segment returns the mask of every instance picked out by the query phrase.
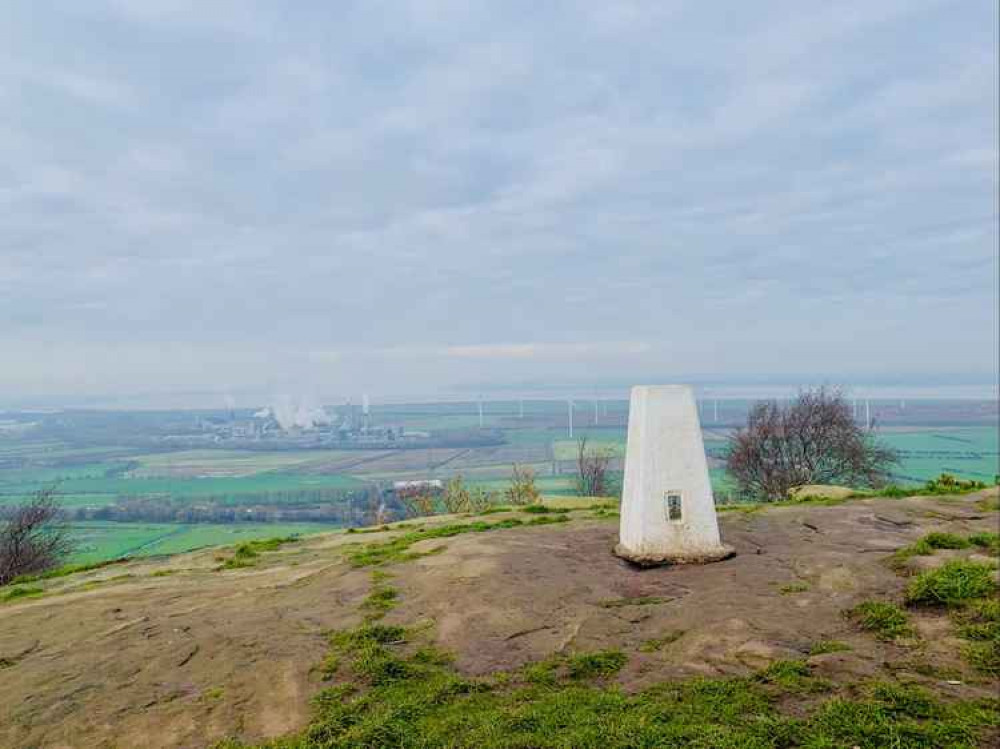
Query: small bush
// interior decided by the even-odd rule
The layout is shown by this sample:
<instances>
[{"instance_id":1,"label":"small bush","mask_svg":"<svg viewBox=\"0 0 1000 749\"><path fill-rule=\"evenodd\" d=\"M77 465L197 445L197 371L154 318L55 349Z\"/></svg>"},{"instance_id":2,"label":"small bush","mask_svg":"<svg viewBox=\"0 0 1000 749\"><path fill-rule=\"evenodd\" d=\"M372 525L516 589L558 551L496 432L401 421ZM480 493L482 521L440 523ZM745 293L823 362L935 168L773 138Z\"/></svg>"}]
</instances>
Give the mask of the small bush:
<instances>
[{"instance_id":1,"label":"small bush","mask_svg":"<svg viewBox=\"0 0 1000 749\"><path fill-rule=\"evenodd\" d=\"M450 479L445 486L442 495L442 502L447 513L455 513L470 512L472 508L470 490L466 487L461 474Z\"/></svg>"},{"instance_id":2,"label":"small bush","mask_svg":"<svg viewBox=\"0 0 1000 749\"><path fill-rule=\"evenodd\" d=\"M940 605L953 606L969 600L985 596L993 592L996 586L994 579L994 569L989 565L961 560L952 560L939 568L922 573L911 581L906 591L906 599L909 604Z\"/></svg>"},{"instance_id":3,"label":"small bush","mask_svg":"<svg viewBox=\"0 0 1000 749\"><path fill-rule=\"evenodd\" d=\"M627 657L619 650L605 650L591 653L584 653L571 656L568 663L570 677L574 679L586 679L598 677L607 677L618 673L627 661Z\"/></svg>"},{"instance_id":4,"label":"small bush","mask_svg":"<svg viewBox=\"0 0 1000 749\"><path fill-rule=\"evenodd\" d=\"M506 493L506 499L509 504L518 506L541 504L541 495L535 483L535 473L530 467L513 464L512 469L511 484Z\"/></svg>"},{"instance_id":5,"label":"small bush","mask_svg":"<svg viewBox=\"0 0 1000 749\"><path fill-rule=\"evenodd\" d=\"M477 514L482 514L501 504L501 494L496 491L486 489L480 486L474 486L469 489L469 498L470 512Z\"/></svg>"},{"instance_id":6,"label":"small bush","mask_svg":"<svg viewBox=\"0 0 1000 749\"><path fill-rule=\"evenodd\" d=\"M878 639L889 641L912 634L906 613L899 607L892 603L877 601L866 601L851 609L848 613L849 617L858 623L861 628L874 633Z\"/></svg>"},{"instance_id":7,"label":"small bush","mask_svg":"<svg viewBox=\"0 0 1000 749\"><path fill-rule=\"evenodd\" d=\"M955 494L968 493L985 489L987 485L981 481L973 480L961 480L950 474L946 473L942 473L937 478L927 481L924 486L924 493L931 494Z\"/></svg>"}]
</instances>

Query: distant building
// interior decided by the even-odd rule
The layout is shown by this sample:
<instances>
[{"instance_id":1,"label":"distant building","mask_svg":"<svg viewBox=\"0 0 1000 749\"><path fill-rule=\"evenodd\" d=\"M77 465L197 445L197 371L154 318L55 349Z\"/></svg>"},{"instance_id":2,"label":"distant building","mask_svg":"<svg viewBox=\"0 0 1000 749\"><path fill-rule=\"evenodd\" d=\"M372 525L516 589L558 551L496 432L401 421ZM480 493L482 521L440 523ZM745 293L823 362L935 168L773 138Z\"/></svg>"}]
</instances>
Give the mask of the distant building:
<instances>
[{"instance_id":1,"label":"distant building","mask_svg":"<svg viewBox=\"0 0 1000 749\"><path fill-rule=\"evenodd\" d=\"M423 480L397 481L393 483L393 490L397 492L401 490L432 489L439 490L443 489L444 485L442 481L438 479L429 479Z\"/></svg>"}]
</instances>

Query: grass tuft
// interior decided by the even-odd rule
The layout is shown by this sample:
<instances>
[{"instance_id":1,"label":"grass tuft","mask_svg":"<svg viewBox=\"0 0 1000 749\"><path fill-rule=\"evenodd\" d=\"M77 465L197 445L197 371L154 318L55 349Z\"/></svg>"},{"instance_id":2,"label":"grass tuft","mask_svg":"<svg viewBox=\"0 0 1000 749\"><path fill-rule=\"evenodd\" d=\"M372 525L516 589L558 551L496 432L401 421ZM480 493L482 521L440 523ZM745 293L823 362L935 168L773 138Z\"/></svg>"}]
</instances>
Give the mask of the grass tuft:
<instances>
[{"instance_id":1,"label":"grass tuft","mask_svg":"<svg viewBox=\"0 0 1000 749\"><path fill-rule=\"evenodd\" d=\"M1000 533L984 532L968 536L968 541L973 545L982 548L995 555L1000 555Z\"/></svg>"},{"instance_id":2,"label":"grass tuft","mask_svg":"<svg viewBox=\"0 0 1000 749\"><path fill-rule=\"evenodd\" d=\"M933 532L924 536L922 540L928 546L933 549L962 549L967 548L971 545L969 541L955 534L943 532Z\"/></svg>"},{"instance_id":3,"label":"grass tuft","mask_svg":"<svg viewBox=\"0 0 1000 749\"><path fill-rule=\"evenodd\" d=\"M909 624L906 612L898 606L892 603L877 601L865 601L846 612L850 618L859 624L862 629L874 633L878 639L889 641L912 634L912 630Z\"/></svg>"},{"instance_id":4,"label":"grass tuft","mask_svg":"<svg viewBox=\"0 0 1000 749\"><path fill-rule=\"evenodd\" d=\"M665 647L677 641L685 634L685 630L676 630L667 634L660 638L656 638L645 641L639 648L640 652L648 653L660 651Z\"/></svg>"},{"instance_id":5,"label":"grass tuft","mask_svg":"<svg viewBox=\"0 0 1000 749\"><path fill-rule=\"evenodd\" d=\"M282 546L299 540L299 536L278 537L242 542L235 547L232 556L224 559L222 565L216 569L225 570L248 568L256 566L260 553L276 551Z\"/></svg>"},{"instance_id":6,"label":"grass tuft","mask_svg":"<svg viewBox=\"0 0 1000 749\"><path fill-rule=\"evenodd\" d=\"M810 587L808 584L801 582L792 583L786 584L780 587L779 592L783 595L787 595L809 591Z\"/></svg>"},{"instance_id":7,"label":"grass tuft","mask_svg":"<svg viewBox=\"0 0 1000 749\"><path fill-rule=\"evenodd\" d=\"M368 610L374 618L379 618L398 604L398 589L387 587L378 587L372 591L362 603L362 608Z\"/></svg>"},{"instance_id":8,"label":"grass tuft","mask_svg":"<svg viewBox=\"0 0 1000 749\"><path fill-rule=\"evenodd\" d=\"M969 600L985 596L995 591L994 568L990 565L962 560L952 560L938 568L920 574L911 581L906 590L906 599L909 604L954 606Z\"/></svg>"},{"instance_id":9,"label":"grass tuft","mask_svg":"<svg viewBox=\"0 0 1000 749\"><path fill-rule=\"evenodd\" d=\"M533 505L528 505L520 508L521 512L532 514L550 514L548 513L565 514L571 511L569 508L563 508L551 507L540 504L535 504Z\"/></svg>"},{"instance_id":10,"label":"grass tuft","mask_svg":"<svg viewBox=\"0 0 1000 749\"><path fill-rule=\"evenodd\" d=\"M813 678L808 664L801 660L778 660L773 662L755 676L759 682L775 686L784 691L795 691L800 692L821 691L830 687L826 681Z\"/></svg>"},{"instance_id":11,"label":"grass tuft","mask_svg":"<svg viewBox=\"0 0 1000 749\"><path fill-rule=\"evenodd\" d=\"M568 663L568 669L570 678L578 680L612 676L618 673L627 662L627 657L620 650L611 649L596 652L576 654L570 657Z\"/></svg>"},{"instance_id":12,"label":"grass tuft","mask_svg":"<svg viewBox=\"0 0 1000 749\"><path fill-rule=\"evenodd\" d=\"M438 538L448 538L466 533L479 533L525 526L545 525L570 521L566 515L541 515L526 522L518 518L509 518L493 523L478 521L470 523L460 523L437 526L406 533L387 542L361 545L347 549L346 559L354 567L377 566L408 561L442 551L443 546L426 552L411 552L410 547L421 541Z\"/></svg>"},{"instance_id":13,"label":"grass tuft","mask_svg":"<svg viewBox=\"0 0 1000 749\"><path fill-rule=\"evenodd\" d=\"M809 655L812 656L830 653L849 651L853 649L846 643L839 641L831 640L829 641L818 641L812 644L809 651Z\"/></svg>"}]
</instances>

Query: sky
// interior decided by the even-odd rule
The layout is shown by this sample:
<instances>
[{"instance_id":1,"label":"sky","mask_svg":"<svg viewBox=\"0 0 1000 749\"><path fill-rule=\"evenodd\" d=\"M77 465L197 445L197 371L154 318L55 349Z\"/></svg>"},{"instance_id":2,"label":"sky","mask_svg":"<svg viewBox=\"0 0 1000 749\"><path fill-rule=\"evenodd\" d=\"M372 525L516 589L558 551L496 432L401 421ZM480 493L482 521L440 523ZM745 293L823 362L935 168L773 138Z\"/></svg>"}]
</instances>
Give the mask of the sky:
<instances>
[{"instance_id":1,"label":"sky","mask_svg":"<svg viewBox=\"0 0 1000 749\"><path fill-rule=\"evenodd\" d=\"M322 398L463 392L505 387L677 381L996 383L998 286L997 3L993 0L617 2L479 2L464 0L214 2L161 0L11 1L0 4L0 404L44 399L207 397L250 403L270 392L312 393Z\"/></svg>"}]
</instances>

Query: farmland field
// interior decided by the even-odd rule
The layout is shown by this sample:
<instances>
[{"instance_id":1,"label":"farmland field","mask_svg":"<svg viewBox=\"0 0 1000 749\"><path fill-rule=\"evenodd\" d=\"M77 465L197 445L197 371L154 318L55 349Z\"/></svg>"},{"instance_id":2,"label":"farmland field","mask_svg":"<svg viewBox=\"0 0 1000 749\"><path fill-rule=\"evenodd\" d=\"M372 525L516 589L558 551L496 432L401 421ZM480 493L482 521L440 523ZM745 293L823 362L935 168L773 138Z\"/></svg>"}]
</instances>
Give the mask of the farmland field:
<instances>
[{"instance_id":1,"label":"farmland field","mask_svg":"<svg viewBox=\"0 0 1000 749\"><path fill-rule=\"evenodd\" d=\"M998 429L994 427L969 427L949 429L934 429L900 432L888 431L881 436L888 444L900 451L901 463L895 475L899 483L919 483L935 477L944 472L965 478L991 483L1000 472L1000 458L998 454Z\"/></svg>"},{"instance_id":2,"label":"farmland field","mask_svg":"<svg viewBox=\"0 0 1000 749\"><path fill-rule=\"evenodd\" d=\"M111 503L120 497L162 497L195 499L218 498L224 502L237 497L297 492L321 489L347 489L359 487L362 483L349 476L332 474L301 475L294 473L264 472L252 475L233 477L210 476L187 478L143 478L101 475L102 471L113 469L100 464L83 469L63 471L58 469L22 470L15 472L13 476L0 475L0 503L13 500L56 483L60 493L89 498L87 502L95 506Z\"/></svg>"},{"instance_id":3,"label":"farmland field","mask_svg":"<svg viewBox=\"0 0 1000 749\"><path fill-rule=\"evenodd\" d=\"M300 523L285 524L259 523L217 524L127 523L92 521L81 521L73 525L73 537L78 546L70 561L74 563L88 563L130 556L143 556L177 553L210 546L235 544L244 541L280 536L299 535L334 530L331 525Z\"/></svg>"},{"instance_id":4,"label":"farmland field","mask_svg":"<svg viewBox=\"0 0 1000 749\"><path fill-rule=\"evenodd\" d=\"M197 433L199 418L184 412L54 414L24 417L24 427L0 432L0 507L53 485L74 523L81 544L77 557L85 562L128 554L160 554L253 538L308 532L364 522L369 488L401 480L461 476L468 482L498 491L508 487L512 463L534 469L539 489L548 496L573 495L578 439L586 437L590 446L610 451L613 470L621 470L626 438L627 403L578 404L574 410L574 439L569 439L566 401L525 402L523 418L517 401L484 404L483 425L500 439L486 444L454 442L451 446L279 449L251 443L246 450L227 447L172 448L162 437L176 429L185 434ZM943 472L991 483L1000 471L994 403L960 404L914 403L894 413L897 421L881 431L880 438L900 451L901 461L893 477L898 484L919 484ZM376 422L414 431L458 430L475 435L480 421L476 402L385 407L374 411ZM745 415L748 402L726 402L701 409L712 485L720 499L734 489L724 469L726 437ZM891 412L882 404L879 415Z\"/></svg>"}]
</instances>

